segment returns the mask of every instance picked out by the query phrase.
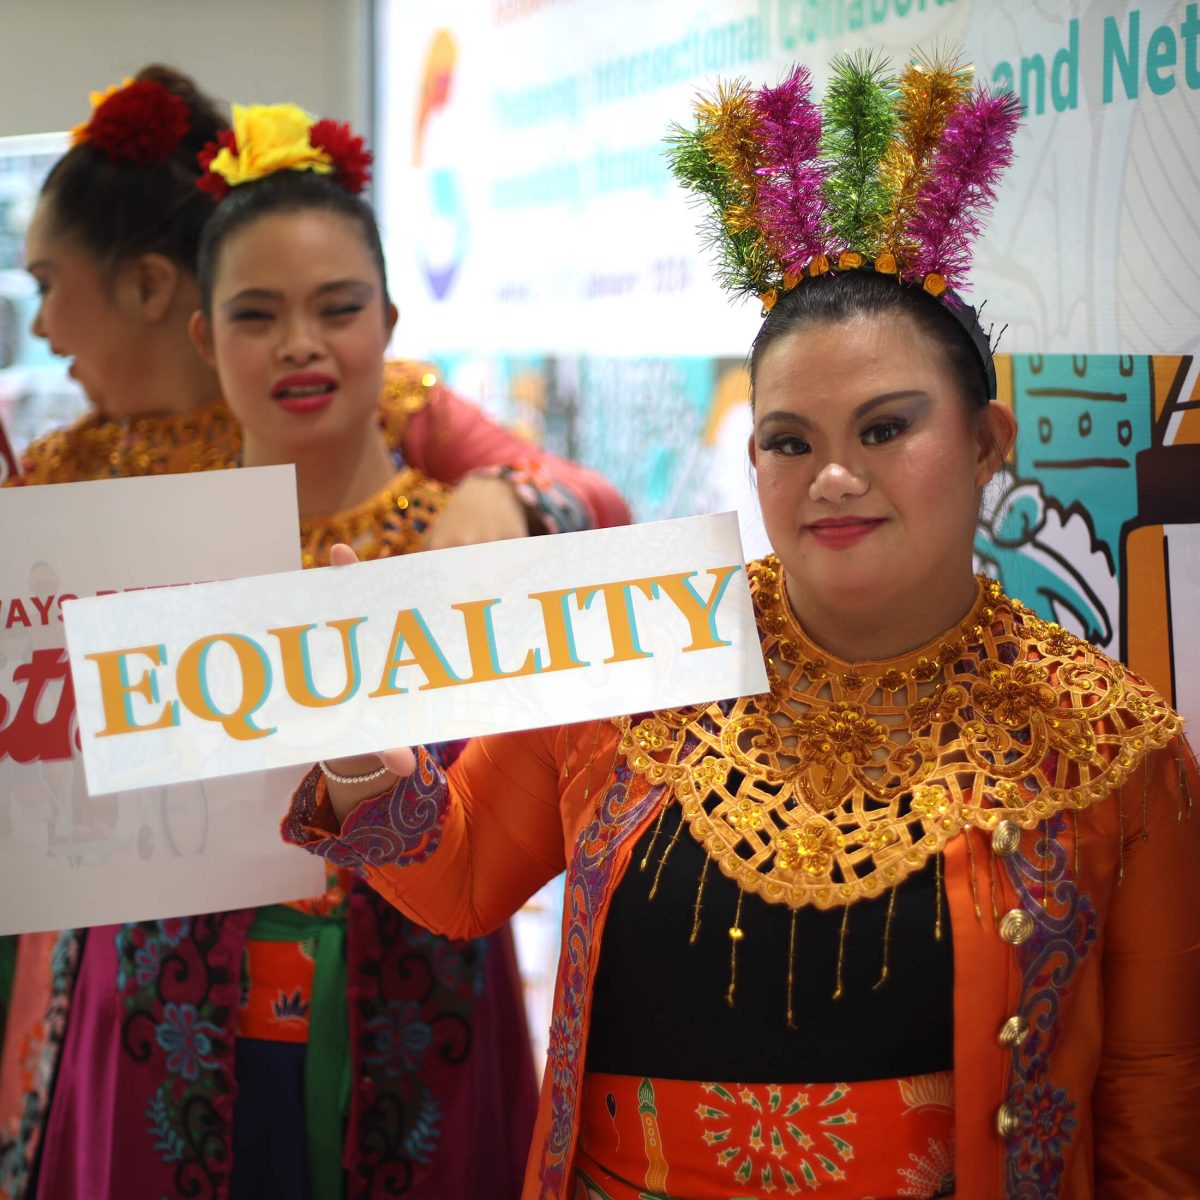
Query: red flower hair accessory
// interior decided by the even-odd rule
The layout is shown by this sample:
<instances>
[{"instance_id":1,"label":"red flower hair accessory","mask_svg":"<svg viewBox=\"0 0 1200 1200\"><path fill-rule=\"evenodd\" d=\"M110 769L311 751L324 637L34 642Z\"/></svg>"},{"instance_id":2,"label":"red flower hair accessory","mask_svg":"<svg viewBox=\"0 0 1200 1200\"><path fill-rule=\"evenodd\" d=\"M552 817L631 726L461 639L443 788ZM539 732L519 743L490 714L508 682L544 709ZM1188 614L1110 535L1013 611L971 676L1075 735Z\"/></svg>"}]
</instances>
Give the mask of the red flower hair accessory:
<instances>
[{"instance_id":1,"label":"red flower hair accessory","mask_svg":"<svg viewBox=\"0 0 1200 1200\"><path fill-rule=\"evenodd\" d=\"M230 185L223 176L212 170L212 163L222 150L228 150L230 154L236 157L237 153L236 136L232 130L220 130L217 140L206 143L197 157L202 174L197 181L197 186L212 196L218 203L229 193Z\"/></svg>"},{"instance_id":2,"label":"red flower hair accessory","mask_svg":"<svg viewBox=\"0 0 1200 1200\"><path fill-rule=\"evenodd\" d=\"M191 116L186 102L156 80L127 81L102 93L92 93L93 110L90 120L72 130L72 146L89 143L113 163L146 166L164 162L177 151L191 128Z\"/></svg>"},{"instance_id":3,"label":"red flower hair accessory","mask_svg":"<svg viewBox=\"0 0 1200 1200\"><path fill-rule=\"evenodd\" d=\"M330 157L338 183L353 194L360 194L370 180L373 155L365 146L364 138L353 134L349 124L336 122L330 119L323 119L315 122L309 133L309 140L314 147L325 151Z\"/></svg>"}]
</instances>

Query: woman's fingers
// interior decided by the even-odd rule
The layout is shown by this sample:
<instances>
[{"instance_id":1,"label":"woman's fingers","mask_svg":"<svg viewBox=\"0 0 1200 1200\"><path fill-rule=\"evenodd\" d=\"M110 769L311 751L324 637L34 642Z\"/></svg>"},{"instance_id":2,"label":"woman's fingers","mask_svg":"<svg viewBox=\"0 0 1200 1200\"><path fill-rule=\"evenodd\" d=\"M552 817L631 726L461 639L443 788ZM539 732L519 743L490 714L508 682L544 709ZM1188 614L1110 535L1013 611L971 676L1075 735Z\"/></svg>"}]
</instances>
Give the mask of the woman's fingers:
<instances>
[{"instance_id":1,"label":"woman's fingers","mask_svg":"<svg viewBox=\"0 0 1200 1200\"><path fill-rule=\"evenodd\" d=\"M380 752L378 756L382 764L391 772L399 778L407 778L416 770L416 757L412 747L400 747Z\"/></svg>"},{"instance_id":2,"label":"woman's fingers","mask_svg":"<svg viewBox=\"0 0 1200 1200\"><path fill-rule=\"evenodd\" d=\"M414 751L409 747L401 747L378 753L377 760L394 775L401 778L405 778L413 773L416 767L416 759ZM336 567L349 565L360 561L357 554L350 546L343 543L337 543L330 550L330 565ZM336 763L329 763L336 773L346 774L351 776L369 773L369 762L365 768L361 758L346 761L355 768L342 772Z\"/></svg>"}]
</instances>

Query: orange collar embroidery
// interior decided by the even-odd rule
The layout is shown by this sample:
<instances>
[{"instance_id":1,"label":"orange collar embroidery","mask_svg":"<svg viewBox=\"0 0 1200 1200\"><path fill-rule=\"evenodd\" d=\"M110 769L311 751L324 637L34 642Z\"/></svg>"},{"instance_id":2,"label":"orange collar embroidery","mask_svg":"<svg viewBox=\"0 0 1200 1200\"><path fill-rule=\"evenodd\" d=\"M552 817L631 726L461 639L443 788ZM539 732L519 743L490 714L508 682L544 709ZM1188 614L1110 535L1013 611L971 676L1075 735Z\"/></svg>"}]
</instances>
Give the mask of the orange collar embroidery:
<instances>
[{"instance_id":1,"label":"orange collar embroidery","mask_svg":"<svg viewBox=\"0 0 1200 1200\"><path fill-rule=\"evenodd\" d=\"M808 640L789 609L777 558L751 564L750 579L772 691L765 695L621 721L621 750L633 770L671 788L692 835L724 874L769 902L831 909L886 893L922 867L964 828L992 829L1003 819L1029 829L1060 811L1085 809L1123 784L1151 750L1163 746L1181 730L1181 720L1152 689L1099 651L1005 596L996 582L980 578L977 602L959 627L927 646L893 661L851 664L834 660Z\"/></svg>"}]
</instances>

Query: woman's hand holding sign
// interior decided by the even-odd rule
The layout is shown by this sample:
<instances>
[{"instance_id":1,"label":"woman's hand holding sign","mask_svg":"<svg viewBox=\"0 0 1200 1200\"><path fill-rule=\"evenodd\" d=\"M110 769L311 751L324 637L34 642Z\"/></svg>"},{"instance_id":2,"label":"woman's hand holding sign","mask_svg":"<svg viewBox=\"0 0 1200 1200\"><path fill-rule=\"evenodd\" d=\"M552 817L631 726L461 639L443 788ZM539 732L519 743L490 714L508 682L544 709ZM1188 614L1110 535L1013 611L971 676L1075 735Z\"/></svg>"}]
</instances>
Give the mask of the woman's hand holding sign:
<instances>
[{"instance_id":1,"label":"woman's hand holding sign","mask_svg":"<svg viewBox=\"0 0 1200 1200\"><path fill-rule=\"evenodd\" d=\"M425 549L435 549L529 536L528 515L508 482L501 480L480 477L463 480L427 538ZM340 823L361 801L375 796L398 779L407 777L415 770L416 758L412 748L404 747L373 754L336 759L322 763L331 804ZM340 543L331 548L330 565L337 567L359 562L358 556L350 546Z\"/></svg>"},{"instance_id":2,"label":"woman's hand holding sign","mask_svg":"<svg viewBox=\"0 0 1200 1200\"><path fill-rule=\"evenodd\" d=\"M416 768L416 757L411 747L401 747L379 753L330 760L321 764L328 783L329 801L340 824L362 800L376 796L402 778L407 778ZM333 546L330 553L330 565L335 568L359 562L357 554L350 546L340 543Z\"/></svg>"}]
</instances>

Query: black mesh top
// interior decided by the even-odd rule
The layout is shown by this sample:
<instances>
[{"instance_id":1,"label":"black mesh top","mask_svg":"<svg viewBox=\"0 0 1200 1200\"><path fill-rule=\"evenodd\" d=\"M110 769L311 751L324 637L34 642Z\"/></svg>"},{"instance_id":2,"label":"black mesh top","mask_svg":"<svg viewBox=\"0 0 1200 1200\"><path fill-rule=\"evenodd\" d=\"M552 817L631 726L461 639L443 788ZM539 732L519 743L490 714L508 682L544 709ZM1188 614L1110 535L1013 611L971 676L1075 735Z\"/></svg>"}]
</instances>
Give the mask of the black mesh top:
<instances>
[{"instance_id":1,"label":"black mesh top","mask_svg":"<svg viewBox=\"0 0 1200 1200\"><path fill-rule=\"evenodd\" d=\"M888 896L854 903L849 910L842 969L843 995L834 1000L840 930L845 910L797 909L792 997L794 1028L787 1021L789 927L793 910L746 893L742 903L734 1005L728 1005L731 940L739 889L712 864L706 874L698 939L689 945L698 887L707 856L682 822L682 808L670 805L646 869L639 869L653 837L653 825L639 840L614 895L604 928L586 1060L588 1071L664 1078L748 1082L848 1082L899 1077L950 1069L953 1061L953 954L948 913L943 905L940 941L935 936L938 858L903 882L895 897L887 980L879 987ZM648 899L659 863L678 829L654 899Z\"/></svg>"}]
</instances>

